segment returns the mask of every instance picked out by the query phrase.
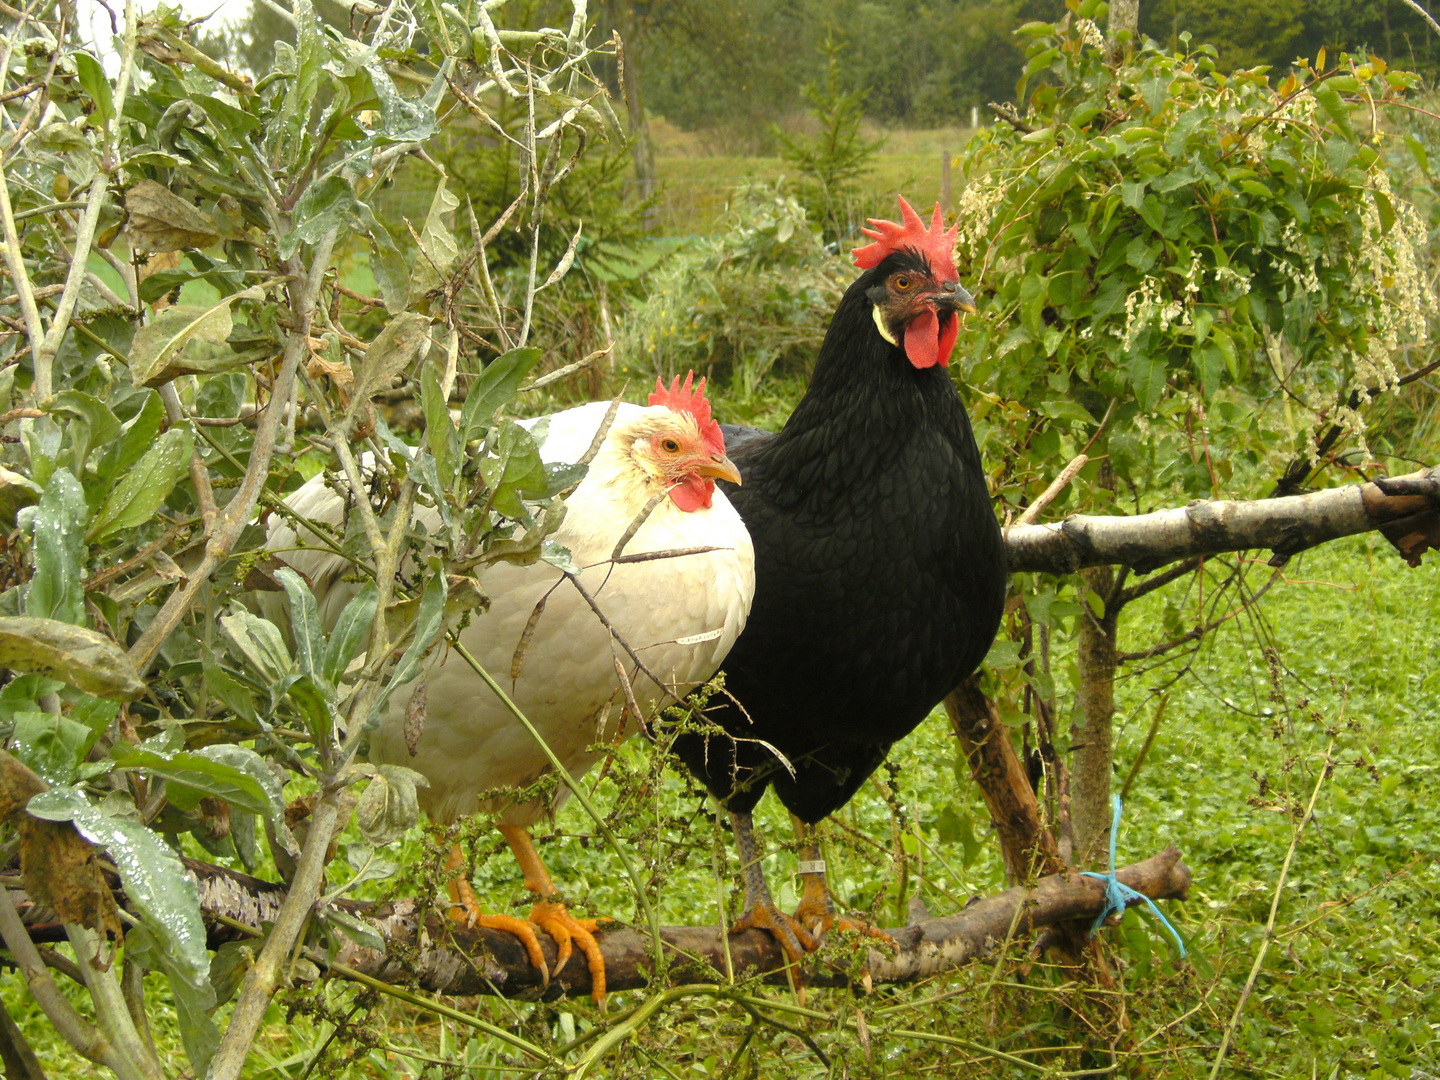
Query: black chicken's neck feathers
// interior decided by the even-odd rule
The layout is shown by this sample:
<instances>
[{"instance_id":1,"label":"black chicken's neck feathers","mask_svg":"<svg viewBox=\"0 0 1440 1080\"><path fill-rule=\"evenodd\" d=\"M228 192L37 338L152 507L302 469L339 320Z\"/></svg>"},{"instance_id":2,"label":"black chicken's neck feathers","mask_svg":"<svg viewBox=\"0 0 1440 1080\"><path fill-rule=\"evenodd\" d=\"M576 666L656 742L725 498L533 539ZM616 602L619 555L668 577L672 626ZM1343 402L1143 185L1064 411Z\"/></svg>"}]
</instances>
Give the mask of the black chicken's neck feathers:
<instances>
[{"instance_id":1,"label":"black chicken's neck feathers","mask_svg":"<svg viewBox=\"0 0 1440 1080\"><path fill-rule=\"evenodd\" d=\"M886 455L878 450L888 441L910 438L918 428L936 433L954 447L968 468L981 469L980 456L965 409L944 367L914 368L902 348L887 341L876 328L867 291L888 274L910 263L903 255L893 256L855 281L845 293L823 341L809 387L782 430L773 438L745 444L737 462L763 486L786 487L811 468L816 457L839 458L845 475L860 480L887 466Z\"/></svg>"}]
</instances>

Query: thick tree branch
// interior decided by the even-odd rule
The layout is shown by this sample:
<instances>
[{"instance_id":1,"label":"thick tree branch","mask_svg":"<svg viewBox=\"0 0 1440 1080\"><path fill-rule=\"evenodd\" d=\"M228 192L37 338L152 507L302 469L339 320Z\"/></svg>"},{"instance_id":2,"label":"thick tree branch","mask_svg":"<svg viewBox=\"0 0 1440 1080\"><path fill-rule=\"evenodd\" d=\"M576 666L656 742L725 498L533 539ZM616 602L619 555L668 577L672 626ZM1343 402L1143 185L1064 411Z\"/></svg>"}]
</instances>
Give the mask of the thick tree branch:
<instances>
[{"instance_id":1,"label":"thick tree branch","mask_svg":"<svg viewBox=\"0 0 1440 1080\"><path fill-rule=\"evenodd\" d=\"M1012 525L1006 540L1011 571L1068 574L1089 567L1126 564L1143 573L1181 559L1254 549L1270 549L1283 558L1319 544L1379 529L1413 566L1427 548L1440 547L1440 467L1392 480L1352 485L1302 495L1247 501L1196 501L1184 507L1127 517L1076 515L1054 524Z\"/></svg>"},{"instance_id":2,"label":"thick tree branch","mask_svg":"<svg viewBox=\"0 0 1440 1080\"><path fill-rule=\"evenodd\" d=\"M584 996L591 991L588 965L572 960L544 986L519 940L501 931L467 929L441 918L434 905L406 899L380 906L342 901L336 905L365 918L388 943L386 955L351 943L339 951L332 966L337 975L353 972L389 984L418 986L432 993L518 997ZM1027 939L1040 928L1078 920L1093 920L1104 906L1103 885L1095 879L1068 873L1051 875L973 903L956 915L930 919L889 931L902 945L893 955L872 948L867 961L872 982L906 983L965 965L1012 937ZM283 887L203 863L185 860L197 879L213 947L239 936L234 924L256 927L275 917L286 895ZM662 927L661 936L668 963L665 978L668 985L725 980L726 946L717 927ZM596 934L606 963L609 991L654 988L653 938L647 928L624 928ZM1151 858L1118 871L1118 879L1152 899L1185 899L1191 874L1173 846ZM765 931L753 930L729 937L728 950L737 978L760 972L783 984L785 957L774 938ZM838 968L817 962L805 978L811 986L847 986L858 981L849 972L853 956L842 942L837 949ZM552 972L557 952L549 936L539 937ZM45 927L33 926L32 935L43 939Z\"/></svg>"}]
</instances>

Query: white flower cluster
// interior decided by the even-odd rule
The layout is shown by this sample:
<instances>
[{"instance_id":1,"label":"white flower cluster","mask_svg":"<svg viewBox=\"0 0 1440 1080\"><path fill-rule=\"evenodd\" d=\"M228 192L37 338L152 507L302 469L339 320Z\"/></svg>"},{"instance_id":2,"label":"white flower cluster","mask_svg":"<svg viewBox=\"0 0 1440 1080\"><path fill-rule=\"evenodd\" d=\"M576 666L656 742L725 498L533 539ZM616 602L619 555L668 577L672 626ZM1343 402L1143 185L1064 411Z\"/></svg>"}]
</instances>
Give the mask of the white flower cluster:
<instances>
[{"instance_id":1,"label":"white flower cluster","mask_svg":"<svg viewBox=\"0 0 1440 1080\"><path fill-rule=\"evenodd\" d=\"M1321 293L1321 289L1315 261L1310 252L1307 240L1301 234L1295 220L1286 223L1279 242L1279 251L1270 253L1271 262L1280 275L1290 280L1297 294L1309 295ZM1322 254L1320 263L1328 265L1328 254Z\"/></svg>"},{"instance_id":2,"label":"white flower cluster","mask_svg":"<svg viewBox=\"0 0 1440 1080\"><path fill-rule=\"evenodd\" d=\"M1127 295L1125 307L1126 315L1126 327L1121 339L1126 350L1131 347L1135 338L1148 324L1157 323L1162 334L1173 324L1188 325L1190 320L1188 311L1180 301L1172 299L1162 303L1160 292L1161 284L1156 278L1148 276L1141 282L1141 288Z\"/></svg>"},{"instance_id":3,"label":"white flower cluster","mask_svg":"<svg viewBox=\"0 0 1440 1080\"><path fill-rule=\"evenodd\" d=\"M957 207L957 222L959 226L956 244L957 250L969 252L972 258L982 256L988 240L993 214L1005 195L1005 186L990 175L974 178L960 194Z\"/></svg>"},{"instance_id":4,"label":"white flower cluster","mask_svg":"<svg viewBox=\"0 0 1440 1080\"><path fill-rule=\"evenodd\" d=\"M1085 44L1098 48L1103 48L1105 44L1104 35L1093 20L1086 18L1080 18L1076 25L1076 33Z\"/></svg>"},{"instance_id":5,"label":"white flower cluster","mask_svg":"<svg viewBox=\"0 0 1440 1080\"><path fill-rule=\"evenodd\" d=\"M1212 273L1212 278L1217 284L1232 283L1239 289L1241 295L1248 294L1251 288L1251 276L1247 273L1243 273L1229 266L1215 267Z\"/></svg>"}]
</instances>

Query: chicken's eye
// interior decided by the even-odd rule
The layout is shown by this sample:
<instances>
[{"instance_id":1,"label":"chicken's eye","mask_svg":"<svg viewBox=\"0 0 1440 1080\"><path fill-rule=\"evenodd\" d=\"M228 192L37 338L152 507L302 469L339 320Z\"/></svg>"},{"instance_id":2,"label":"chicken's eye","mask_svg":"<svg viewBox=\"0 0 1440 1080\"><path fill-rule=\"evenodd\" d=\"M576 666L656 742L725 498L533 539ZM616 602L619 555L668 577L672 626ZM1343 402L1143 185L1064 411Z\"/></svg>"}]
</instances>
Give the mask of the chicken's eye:
<instances>
[{"instance_id":1,"label":"chicken's eye","mask_svg":"<svg viewBox=\"0 0 1440 1080\"><path fill-rule=\"evenodd\" d=\"M912 278L903 274L896 277L893 281L894 287L900 291L906 291L910 289L914 283Z\"/></svg>"},{"instance_id":2,"label":"chicken's eye","mask_svg":"<svg viewBox=\"0 0 1440 1080\"><path fill-rule=\"evenodd\" d=\"M662 441L663 450L672 453L678 452L680 448L678 442L672 438L668 438Z\"/></svg>"}]
</instances>

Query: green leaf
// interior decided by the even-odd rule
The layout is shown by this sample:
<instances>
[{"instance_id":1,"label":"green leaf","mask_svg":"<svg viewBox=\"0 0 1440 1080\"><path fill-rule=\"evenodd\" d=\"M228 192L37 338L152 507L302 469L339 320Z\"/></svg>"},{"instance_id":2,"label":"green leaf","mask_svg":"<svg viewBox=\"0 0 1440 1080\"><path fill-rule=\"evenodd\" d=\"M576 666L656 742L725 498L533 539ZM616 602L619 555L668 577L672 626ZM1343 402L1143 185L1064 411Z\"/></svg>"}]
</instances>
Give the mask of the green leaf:
<instances>
[{"instance_id":1,"label":"green leaf","mask_svg":"<svg viewBox=\"0 0 1440 1080\"><path fill-rule=\"evenodd\" d=\"M156 315L152 322L136 331L130 351L131 376L136 385L159 386L181 375L219 372L243 364L245 357L228 350L214 350L213 354L202 358L185 348L193 342L217 346L225 344L234 327L230 307L240 300L261 300L265 296L263 287L256 286L228 296L212 306L177 305L165 309Z\"/></svg>"},{"instance_id":2,"label":"green leaf","mask_svg":"<svg viewBox=\"0 0 1440 1080\"><path fill-rule=\"evenodd\" d=\"M1352 143L1359 142L1351 125L1350 108L1344 101L1339 92L1332 86L1325 83L1314 85L1312 92L1316 100L1333 121L1340 132Z\"/></svg>"},{"instance_id":3,"label":"green leaf","mask_svg":"<svg viewBox=\"0 0 1440 1080\"><path fill-rule=\"evenodd\" d=\"M125 935L126 957L147 969L162 972L169 980L176 1011L181 1040L195 1076L203 1075L220 1042L220 1034L210 1015L217 1003L216 995L209 977L209 965L204 980L194 980L185 965L176 961L160 939L145 926L131 928Z\"/></svg>"},{"instance_id":4,"label":"green leaf","mask_svg":"<svg viewBox=\"0 0 1440 1080\"><path fill-rule=\"evenodd\" d=\"M335 700L335 690L330 687L322 687L310 675L296 674L281 680L277 687L283 687L284 692L299 709L304 717L311 736L317 745L325 745L330 738L334 725L332 706Z\"/></svg>"},{"instance_id":5,"label":"green leaf","mask_svg":"<svg viewBox=\"0 0 1440 1080\"><path fill-rule=\"evenodd\" d=\"M1397 217L1393 202L1384 192L1377 190L1371 191L1379 217L1382 234L1388 234L1394 225Z\"/></svg>"},{"instance_id":6,"label":"green leaf","mask_svg":"<svg viewBox=\"0 0 1440 1080\"><path fill-rule=\"evenodd\" d=\"M58 785L30 799L26 809L32 816L49 821L70 821L85 839L107 850L120 875L127 897L142 921L164 945L181 978L190 986L208 985L209 960L196 887L176 855L154 833L135 820L110 814L90 803L79 789Z\"/></svg>"},{"instance_id":7,"label":"green leaf","mask_svg":"<svg viewBox=\"0 0 1440 1080\"><path fill-rule=\"evenodd\" d=\"M382 955L386 954L386 942L373 926L361 918L337 907L329 907L321 917L324 921L332 925L336 931L362 947L376 951ZM384 863L393 871L395 867L393 863Z\"/></svg>"},{"instance_id":8,"label":"green leaf","mask_svg":"<svg viewBox=\"0 0 1440 1080\"><path fill-rule=\"evenodd\" d=\"M25 609L28 616L80 625L85 622L84 591L85 523L89 514L82 488L68 470L59 469L51 476L34 514L34 573L26 594Z\"/></svg>"},{"instance_id":9,"label":"green leaf","mask_svg":"<svg viewBox=\"0 0 1440 1080\"><path fill-rule=\"evenodd\" d=\"M320 621L316 599L308 584L296 571L289 567L283 567L274 574L284 587L290 606L292 637L295 643L295 657L301 673L315 678L321 666L320 661L324 646L324 634Z\"/></svg>"},{"instance_id":10,"label":"green leaf","mask_svg":"<svg viewBox=\"0 0 1440 1080\"><path fill-rule=\"evenodd\" d=\"M390 321L370 344L362 360L355 364L355 383L352 389L352 411L380 390L388 388L392 376L407 369L427 354L431 343L429 335L430 318L407 310Z\"/></svg>"},{"instance_id":11,"label":"green leaf","mask_svg":"<svg viewBox=\"0 0 1440 1080\"><path fill-rule=\"evenodd\" d=\"M360 796L356 808L356 822L363 836L374 846L379 847L401 838L419 819L417 787L429 787L429 781L422 774L404 767L389 765L375 766L375 774Z\"/></svg>"},{"instance_id":12,"label":"green leaf","mask_svg":"<svg viewBox=\"0 0 1440 1080\"><path fill-rule=\"evenodd\" d=\"M83 476L86 461L92 448L110 444L119 436L121 429L120 423L108 406L92 395L69 388L56 394L46 403L45 410L53 415L62 414L74 417L67 426L66 433L71 439L71 471L78 477Z\"/></svg>"},{"instance_id":13,"label":"green leaf","mask_svg":"<svg viewBox=\"0 0 1440 1080\"><path fill-rule=\"evenodd\" d=\"M430 560L430 575L420 599L411 642L395 668L384 691L377 700L365 724L369 727L387 703L394 690L415 678L419 671L420 662L443 630L447 589L446 577L437 558Z\"/></svg>"},{"instance_id":14,"label":"green leaf","mask_svg":"<svg viewBox=\"0 0 1440 1080\"><path fill-rule=\"evenodd\" d=\"M498 440L494 456L486 456L480 463L480 471L491 491L491 506L502 514L521 521L527 516L521 500L526 497L535 498L543 497L548 489L547 475L534 439L529 431L514 422L507 422Z\"/></svg>"},{"instance_id":15,"label":"green leaf","mask_svg":"<svg viewBox=\"0 0 1440 1080\"><path fill-rule=\"evenodd\" d=\"M14 713L14 728L11 738L11 750L20 761L51 785L72 783L78 768L99 734L82 724L61 716L39 711Z\"/></svg>"},{"instance_id":16,"label":"green leaf","mask_svg":"<svg viewBox=\"0 0 1440 1080\"><path fill-rule=\"evenodd\" d=\"M151 748L118 746L110 755L117 768L143 770L171 782L170 801L182 810L190 810L204 796L218 797L240 810L260 815L273 823L284 819L284 806L279 784L262 758L252 750L233 744L219 744L194 752L163 752ZM189 798L174 790L176 785L191 791Z\"/></svg>"},{"instance_id":17,"label":"green leaf","mask_svg":"<svg viewBox=\"0 0 1440 1080\"><path fill-rule=\"evenodd\" d=\"M388 232L377 220L369 226L370 268L388 312L393 315L405 310L408 294L410 271L405 259Z\"/></svg>"},{"instance_id":18,"label":"green leaf","mask_svg":"<svg viewBox=\"0 0 1440 1080\"><path fill-rule=\"evenodd\" d=\"M127 701L141 696L145 689L128 657L114 642L95 631L51 619L30 617L0 617L0 667L62 679L71 685L98 697Z\"/></svg>"},{"instance_id":19,"label":"green leaf","mask_svg":"<svg viewBox=\"0 0 1440 1080\"><path fill-rule=\"evenodd\" d=\"M480 435L490 424L495 413L515 395L522 380L541 358L541 349L526 347L504 353L489 363L471 385L461 415L459 427L462 445L469 443Z\"/></svg>"},{"instance_id":20,"label":"green leaf","mask_svg":"<svg viewBox=\"0 0 1440 1080\"><path fill-rule=\"evenodd\" d=\"M412 305L443 283L443 278L459 259L459 250L448 223L459 204L458 198L449 192L446 180L442 179L437 187L423 228L420 234L420 253L413 259L407 306Z\"/></svg>"},{"instance_id":21,"label":"green leaf","mask_svg":"<svg viewBox=\"0 0 1440 1080\"><path fill-rule=\"evenodd\" d=\"M115 116L111 85L102 65L99 61L87 53L77 52L73 54L76 65L78 78L82 88L94 108L92 119L100 126L107 126Z\"/></svg>"},{"instance_id":22,"label":"green leaf","mask_svg":"<svg viewBox=\"0 0 1440 1080\"><path fill-rule=\"evenodd\" d=\"M1137 402L1145 412L1152 411L1163 393L1166 383L1167 370L1165 362L1138 352L1130 360L1130 379L1136 395Z\"/></svg>"},{"instance_id":23,"label":"green leaf","mask_svg":"<svg viewBox=\"0 0 1440 1080\"><path fill-rule=\"evenodd\" d=\"M150 521L180 479L188 470L193 448L193 438L188 428L172 428L161 436L133 468L127 471L110 493L93 520L87 533L87 539L101 539L123 529L133 528Z\"/></svg>"},{"instance_id":24,"label":"green leaf","mask_svg":"<svg viewBox=\"0 0 1440 1080\"><path fill-rule=\"evenodd\" d=\"M307 187L295 207L291 217L292 229L281 242L277 251L283 260L292 257L302 244L315 244L329 232L341 229L354 215L356 204L355 192L351 183L339 176L332 176L325 180Z\"/></svg>"},{"instance_id":25,"label":"green leaf","mask_svg":"<svg viewBox=\"0 0 1440 1080\"><path fill-rule=\"evenodd\" d=\"M280 631L274 624L237 605L219 619L221 628L236 650L267 683L274 683L294 671L294 664Z\"/></svg>"},{"instance_id":26,"label":"green leaf","mask_svg":"<svg viewBox=\"0 0 1440 1080\"><path fill-rule=\"evenodd\" d=\"M461 464L461 446L455 423L451 421L449 409L438 380L434 364L425 364L421 374L421 396L426 425L425 438L437 470L437 478L443 490L448 491L455 487Z\"/></svg>"},{"instance_id":27,"label":"green leaf","mask_svg":"<svg viewBox=\"0 0 1440 1080\"><path fill-rule=\"evenodd\" d=\"M217 1007L226 1004L235 994L258 954L260 943L246 939L222 944L213 957L210 967L210 981Z\"/></svg>"},{"instance_id":28,"label":"green leaf","mask_svg":"<svg viewBox=\"0 0 1440 1080\"><path fill-rule=\"evenodd\" d=\"M373 583L368 583L345 605L325 645L321 668L322 678L337 687L345 671L367 639L374 621L378 600L377 588Z\"/></svg>"},{"instance_id":29,"label":"green leaf","mask_svg":"<svg viewBox=\"0 0 1440 1080\"><path fill-rule=\"evenodd\" d=\"M106 492L119 478L121 473L141 457L155 442L163 417L163 408L159 395L154 390L145 392L143 404L134 417L122 426L120 436L97 466L97 479Z\"/></svg>"}]
</instances>

